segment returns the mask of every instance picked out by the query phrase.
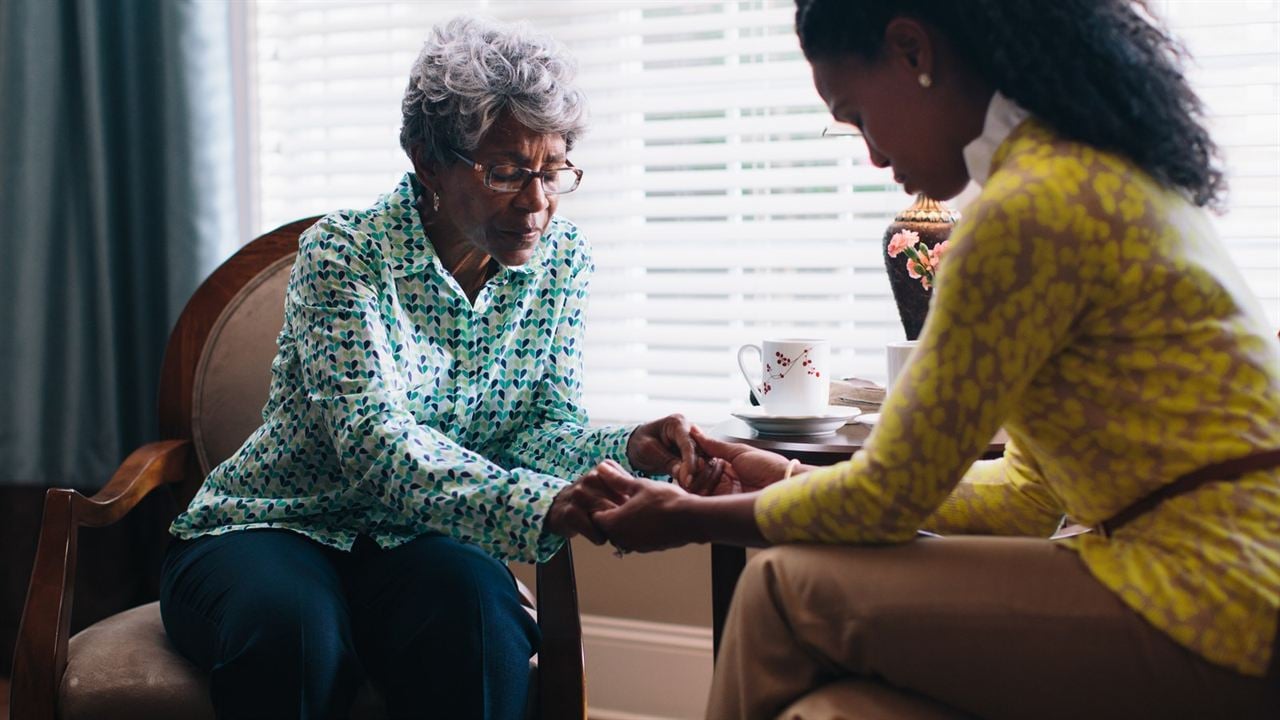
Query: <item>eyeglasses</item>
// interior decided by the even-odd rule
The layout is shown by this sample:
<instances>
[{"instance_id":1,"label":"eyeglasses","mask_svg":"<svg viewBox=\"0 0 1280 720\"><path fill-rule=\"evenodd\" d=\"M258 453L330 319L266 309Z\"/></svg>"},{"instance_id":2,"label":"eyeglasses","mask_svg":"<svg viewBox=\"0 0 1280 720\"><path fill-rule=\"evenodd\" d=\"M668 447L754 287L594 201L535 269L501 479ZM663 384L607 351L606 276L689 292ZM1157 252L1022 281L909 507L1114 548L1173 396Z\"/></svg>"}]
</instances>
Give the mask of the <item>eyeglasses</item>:
<instances>
[{"instance_id":1,"label":"eyeglasses","mask_svg":"<svg viewBox=\"0 0 1280 720\"><path fill-rule=\"evenodd\" d=\"M862 137L864 132L857 126L852 124L838 121L834 121L822 130L821 137L842 136Z\"/></svg>"},{"instance_id":2,"label":"eyeglasses","mask_svg":"<svg viewBox=\"0 0 1280 720\"><path fill-rule=\"evenodd\" d=\"M549 170L535 171L510 164L495 164L487 167L463 155L456 150L452 150L453 154L476 170L484 173L484 185L495 192L511 193L523 191L535 176L541 180L543 192L550 195L571 193L579 187L584 170L574 167L568 167Z\"/></svg>"}]
</instances>

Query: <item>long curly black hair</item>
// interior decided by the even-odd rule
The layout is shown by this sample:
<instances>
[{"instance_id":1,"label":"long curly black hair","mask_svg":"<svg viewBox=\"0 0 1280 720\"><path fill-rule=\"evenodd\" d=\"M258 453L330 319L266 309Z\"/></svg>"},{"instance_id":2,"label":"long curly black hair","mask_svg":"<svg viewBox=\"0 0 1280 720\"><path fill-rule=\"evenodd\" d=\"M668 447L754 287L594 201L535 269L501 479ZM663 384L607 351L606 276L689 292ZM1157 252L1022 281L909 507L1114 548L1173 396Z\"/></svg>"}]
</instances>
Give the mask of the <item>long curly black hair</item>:
<instances>
[{"instance_id":1,"label":"long curly black hair","mask_svg":"<svg viewBox=\"0 0 1280 720\"><path fill-rule=\"evenodd\" d=\"M1204 104L1190 88L1180 68L1187 52L1170 34L1153 23L1141 0L797 0L796 27L803 53L810 61L852 55L871 62L879 56L886 25L897 16L913 17L947 36L954 49L997 89L1068 138L1127 156L1161 183L1184 191L1196 205L1221 208L1227 183L1219 166L1219 151L1203 124Z\"/></svg>"}]
</instances>

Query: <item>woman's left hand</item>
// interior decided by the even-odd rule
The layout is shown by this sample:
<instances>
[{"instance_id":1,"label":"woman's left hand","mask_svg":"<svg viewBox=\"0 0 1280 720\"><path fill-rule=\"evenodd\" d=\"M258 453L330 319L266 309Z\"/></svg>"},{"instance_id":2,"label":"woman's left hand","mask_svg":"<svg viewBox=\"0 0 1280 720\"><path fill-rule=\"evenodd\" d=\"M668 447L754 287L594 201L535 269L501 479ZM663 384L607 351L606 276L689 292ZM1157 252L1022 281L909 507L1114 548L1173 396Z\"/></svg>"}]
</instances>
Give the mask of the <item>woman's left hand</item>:
<instances>
[{"instance_id":1,"label":"woman's left hand","mask_svg":"<svg viewBox=\"0 0 1280 720\"><path fill-rule=\"evenodd\" d=\"M694 443L690 435L692 425L682 414L675 414L638 426L629 438L626 451L628 460L634 469L653 475L667 474L686 488L693 480L695 470L699 461Z\"/></svg>"},{"instance_id":2,"label":"woman's left hand","mask_svg":"<svg viewBox=\"0 0 1280 720\"><path fill-rule=\"evenodd\" d=\"M677 517L688 500L699 500L674 484L640 480L640 489L619 506L593 513L592 520L613 545L626 551L647 552L677 547L702 540L694 536L694 526L690 523L678 522Z\"/></svg>"}]
</instances>

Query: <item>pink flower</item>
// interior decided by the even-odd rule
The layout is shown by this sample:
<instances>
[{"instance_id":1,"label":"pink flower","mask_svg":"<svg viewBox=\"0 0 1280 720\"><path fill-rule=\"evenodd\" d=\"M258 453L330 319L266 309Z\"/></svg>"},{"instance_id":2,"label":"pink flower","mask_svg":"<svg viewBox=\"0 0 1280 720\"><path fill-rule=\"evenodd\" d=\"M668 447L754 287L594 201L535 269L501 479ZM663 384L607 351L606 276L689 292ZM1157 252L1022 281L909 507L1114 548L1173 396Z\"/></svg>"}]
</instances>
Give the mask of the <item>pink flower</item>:
<instances>
[{"instance_id":1,"label":"pink flower","mask_svg":"<svg viewBox=\"0 0 1280 720\"><path fill-rule=\"evenodd\" d=\"M912 263L917 264L917 272L921 275L932 275L936 268L929 248L922 244L913 249L914 252L908 261L909 269Z\"/></svg>"},{"instance_id":2,"label":"pink flower","mask_svg":"<svg viewBox=\"0 0 1280 720\"><path fill-rule=\"evenodd\" d=\"M935 271L939 265L942 257L947 251L949 247L949 240L936 244L929 252L929 258L930 264Z\"/></svg>"},{"instance_id":3,"label":"pink flower","mask_svg":"<svg viewBox=\"0 0 1280 720\"><path fill-rule=\"evenodd\" d=\"M926 263L925 256L920 256L921 260L909 259L906 266L909 276L914 279L920 279L925 277L930 271Z\"/></svg>"},{"instance_id":4,"label":"pink flower","mask_svg":"<svg viewBox=\"0 0 1280 720\"><path fill-rule=\"evenodd\" d=\"M925 290L931 289L935 269L931 257L931 253L926 251L923 245L916 249L915 256L908 259L906 265L909 276L914 279L918 279Z\"/></svg>"},{"instance_id":5,"label":"pink flower","mask_svg":"<svg viewBox=\"0 0 1280 720\"><path fill-rule=\"evenodd\" d=\"M903 230L893 235L888 245L887 252L890 257L896 257L909 247L914 247L919 241L918 233L908 230Z\"/></svg>"}]
</instances>

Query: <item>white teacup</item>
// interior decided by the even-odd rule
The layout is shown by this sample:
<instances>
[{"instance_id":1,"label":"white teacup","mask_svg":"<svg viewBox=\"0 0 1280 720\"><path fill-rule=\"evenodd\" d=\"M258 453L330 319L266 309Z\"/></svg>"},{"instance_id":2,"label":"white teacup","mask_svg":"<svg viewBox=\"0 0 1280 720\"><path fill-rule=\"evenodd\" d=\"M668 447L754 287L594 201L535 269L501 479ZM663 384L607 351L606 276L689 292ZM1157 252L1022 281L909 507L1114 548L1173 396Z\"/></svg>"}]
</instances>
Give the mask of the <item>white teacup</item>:
<instances>
[{"instance_id":1,"label":"white teacup","mask_svg":"<svg viewBox=\"0 0 1280 720\"><path fill-rule=\"evenodd\" d=\"M763 341L760 345L748 344L739 348L737 358L739 367L751 390L753 397L769 415L819 415L826 411L829 403L830 371L830 350L828 341L819 339L780 339ZM760 372L758 382L748 370L743 356L753 350L759 357Z\"/></svg>"},{"instance_id":2,"label":"white teacup","mask_svg":"<svg viewBox=\"0 0 1280 720\"><path fill-rule=\"evenodd\" d=\"M891 389L900 374L907 364L911 355L916 347L918 341L912 340L889 343L886 347L888 379L886 385L886 390Z\"/></svg>"}]
</instances>

